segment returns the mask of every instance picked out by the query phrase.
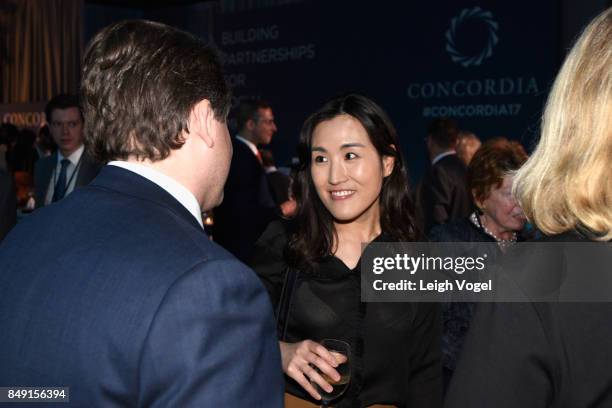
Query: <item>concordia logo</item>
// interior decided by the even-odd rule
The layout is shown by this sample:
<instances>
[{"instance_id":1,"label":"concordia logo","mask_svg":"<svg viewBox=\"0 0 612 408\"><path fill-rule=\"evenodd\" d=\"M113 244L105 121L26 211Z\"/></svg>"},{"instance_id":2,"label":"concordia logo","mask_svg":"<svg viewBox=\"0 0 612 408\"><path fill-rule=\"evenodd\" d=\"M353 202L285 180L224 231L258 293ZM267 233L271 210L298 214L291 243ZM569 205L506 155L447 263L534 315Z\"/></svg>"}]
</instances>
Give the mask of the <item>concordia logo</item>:
<instances>
[{"instance_id":1,"label":"concordia logo","mask_svg":"<svg viewBox=\"0 0 612 408\"><path fill-rule=\"evenodd\" d=\"M494 21L492 13L484 10L479 7L475 7L471 9L464 9L456 16L451 21L451 26L446 32L446 49L450 55L453 62L458 63L464 67L477 66L481 64L485 58L489 58L492 54L494 46L498 43L498 38L497 33L498 27L498 23ZM473 55L467 55L459 50L456 44L457 32L461 25L475 21L484 23L487 28L488 38L484 47L480 52Z\"/></svg>"}]
</instances>

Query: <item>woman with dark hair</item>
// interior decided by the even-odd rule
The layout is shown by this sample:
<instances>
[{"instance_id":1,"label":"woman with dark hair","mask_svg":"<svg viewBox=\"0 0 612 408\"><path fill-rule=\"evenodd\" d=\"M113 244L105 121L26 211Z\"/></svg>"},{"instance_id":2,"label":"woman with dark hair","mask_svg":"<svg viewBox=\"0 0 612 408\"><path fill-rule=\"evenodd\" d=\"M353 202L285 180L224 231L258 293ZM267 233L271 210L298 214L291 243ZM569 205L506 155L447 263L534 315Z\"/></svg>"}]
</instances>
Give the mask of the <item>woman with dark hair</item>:
<instances>
[{"instance_id":1,"label":"woman with dark hair","mask_svg":"<svg viewBox=\"0 0 612 408\"><path fill-rule=\"evenodd\" d=\"M504 138L495 138L484 143L474 155L467 169L467 184L476 208L474 212L466 218L434 227L428 236L431 242L489 242L498 244L489 253L489 262L496 262L504 251L514 243L522 239L519 235L526 221L521 208L512 194L513 172L519 169L527 159L527 155L521 145ZM442 310L443 315L442 358L444 388L446 389L454 371L474 312L474 303L463 302L443 303ZM469 251L478 251L477 247L457 245L455 256L467 256Z\"/></svg>"},{"instance_id":2,"label":"woman with dark hair","mask_svg":"<svg viewBox=\"0 0 612 408\"><path fill-rule=\"evenodd\" d=\"M338 380L338 361L318 341L327 338L341 339L351 346L351 378L347 391L332 403L337 407L361 407L383 404L400 407L410 406L429 407L439 406L441 398L439 354L439 322L437 305L425 303L363 303L360 296L360 261L363 243L418 240L419 235L414 226L414 210L410 195L407 176L396 131L384 111L371 100L363 96L352 94L333 99L308 118L302 128L298 150L300 162L293 189L297 204L297 214L291 225L272 223L257 244L252 265L266 286L281 317L280 346L288 393L314 403L321 398L312 383L329 392L333 388L325 379Z\"/></svg>"}]
</instances>

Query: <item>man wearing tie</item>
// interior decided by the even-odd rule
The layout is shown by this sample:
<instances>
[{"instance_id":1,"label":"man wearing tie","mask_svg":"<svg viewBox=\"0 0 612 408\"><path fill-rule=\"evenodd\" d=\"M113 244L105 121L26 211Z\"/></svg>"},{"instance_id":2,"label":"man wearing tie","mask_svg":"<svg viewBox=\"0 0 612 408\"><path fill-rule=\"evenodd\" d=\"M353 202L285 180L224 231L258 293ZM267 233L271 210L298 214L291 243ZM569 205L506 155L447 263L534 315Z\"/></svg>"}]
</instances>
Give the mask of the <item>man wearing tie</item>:
<instances>
[{"instance_id":1,"label":"man wearing tie","mask_svg":"<svg viewBox=\"0 0 612 408\"><path fill-rule=\"evenodd\" d=\"M225 186L223 203L214 210L214 220L213 239L244 262L249 262L253 246L270 221L281 213L273 199L257 146L268 145L277 130L272 109L266 102L259 100L243 100L237 110L237 123L239 132L232 141L234 153L232 159L229 175Z\"/></svg>"},{"instance_id":2,"label":"man wearing tie","mask_svg":"<svg viewBox=\"0 0 612 408\"><path fill-rule=\"evenodd\" d=\"M426 142L431 161L431 165L424 175L422 182L422 188L420 200L421 210L424 214L425 232L429 232L435 225L442 224L466 217L473 211L471 195L467 188L466 175L467 169L465 164L457 157L456 150L457 139L459 131L455 122L447 118L437 118L430 123L427 130Z\"/></svg>"},{"instance_id":3,"label":"man wearing tie","mask_svg":"<svg viewBox=\"0 0 612 408\"><path fill-rule=\"evenodd\" d=\"M58 152L48 157L40 159L36 164L35 171L35 187L36 207L40 207L57 201L69 194L76 188L86 185L98 174L100 167L85 151L83 143L83 117L78 100L75 96L68 94L60 94L50 100L45 109L47 119L52 137L58 147Z\"/></svg>"}]
</instances>

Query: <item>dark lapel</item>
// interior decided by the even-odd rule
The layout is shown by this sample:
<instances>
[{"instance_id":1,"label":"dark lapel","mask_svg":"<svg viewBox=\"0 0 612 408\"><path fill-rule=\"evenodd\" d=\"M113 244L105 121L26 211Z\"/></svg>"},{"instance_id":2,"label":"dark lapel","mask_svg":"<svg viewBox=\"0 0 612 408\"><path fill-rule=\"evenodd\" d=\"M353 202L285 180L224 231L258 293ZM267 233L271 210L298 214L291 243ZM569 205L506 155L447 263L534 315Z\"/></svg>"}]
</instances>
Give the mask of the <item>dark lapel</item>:
<instances>
[{"instance_id":1,"label":"dark lapel","mask_svg":"<svg viewBox=\"0 0 612 408\"><path fill-rule=\"evenodd\" d=\"M101 168L99 175L88 185L91 187L98 187L115 191L126 195L133 196L146 200L152 201L168 208L176 214L203 232L205 232L191 213L170 194L156 184L141 176L133 172L116 166L108 165Z\"/></svg>"},{"instance_id":2,"label":"dark lapel","mask_svg":"<svg viewBox=\"0 0 612 408\"><path fill-rule=\"evenodd\" d=\"M76 186L78 187L86 185L94 179L100 170L101 166L93 159L88 155L87 150L85 150L82 156L79 171L77 175Z\"/></svg>"},{"instance_id":3,"label":"dark lapel","mask_svg":"<svg viewBox=\"0 0 612 408\"><path fill-rule=\"evenodd\" d=\"M236 162L237 168L241 171L250 171L263 172L263 168L261 164L248 145L247 145L242 141L236 138L233 138L233 145L234 153L231 160Z\"/></svg>"}]
</instances>

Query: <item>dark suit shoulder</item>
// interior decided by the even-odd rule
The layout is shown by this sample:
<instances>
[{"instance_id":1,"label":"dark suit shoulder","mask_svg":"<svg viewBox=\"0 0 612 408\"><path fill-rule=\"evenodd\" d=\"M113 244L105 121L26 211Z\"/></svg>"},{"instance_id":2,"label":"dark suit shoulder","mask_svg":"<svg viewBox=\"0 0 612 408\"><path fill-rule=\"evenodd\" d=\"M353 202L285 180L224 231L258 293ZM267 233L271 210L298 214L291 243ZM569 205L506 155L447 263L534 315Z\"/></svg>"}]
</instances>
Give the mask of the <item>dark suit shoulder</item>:
<instances>
[{"instance_id":1,"label":"dark suit shoulder","mask_svg":"<svg viewBox=\"0 0 612 408\"><path fill-rule=\"evenodd\" d=\"M456 154L450 154L440 159L434 166L447 167L451 167L466 168L465 164L460 160Z\"/></svg>"},{"instance_id":2,"label":"dark suit shoulder","mask_svg":"<svg viewBox=\"0 0 612 408\"><path fill-rule=\"evenodd\" d=\"M432 166L432 172L439 177L443 177L454 178L464 180L467 168L463 162L454 154L443 157L439 162Z\"/></svg>"},{"instance_id":3,"label":"dark suit shoulder","mask_svg":"<svg viewBox=\"0 0 612 408\"><path fill-rule=\"evenodd\" d=\"M83 186L89 184L98 174L103 166L97 161L91 157L92 156L87 153L87 149L83 153L81 160L80 168L77 179L77 186Z\"/></svg>"},{"instance_id":4,"label":"dark suit shoulder","mask_svg":"<svg viewBox=\"0 0 612 408\"><path fill-rule=\"evenodd\" d=\"M107 166L92 184L76 190L65 198L28 216L2 244L0 255L0 310L12 310L3 322L3 328L9 335L0 337L0 383L33 385L61 383L71 387L71 402L78 406L245 406L248 400L260 402L260 406L281 406L281 373L270 303L254 273L209 239L190 213L166 191L142 176L116 166ZM260 381L243 374L263 370ZM30 363L25 364L21 356L25 350ZM235 355L248 349L238 362ZM229 393L218 393L222 387L229 389ZM245 377L245 382L232 380ZM119 391L108 394L111 388Z\"/></svg>"},{"instance_id":5,"label":"dark suit shoulder","mask_svg":"<svg viewBox=\"0 0 612 408\"><path fill-rule=\"evenodd\" d=\"M151 320L150 327L142 350L140 368L142 386L139 391L141 406L249 406L282 407L283 381L272 311L269 300L256 276L243 264L233 259L221 261L211 261L200 263L184 274L170 286ZM244 374L258 372L256 376ZM158 369L163 363L163 370Z\"/></svg>"},{"instance_id":6,"label":"dark suit shoulder","mask_svg":"<svg viewBox=\"0 0 612 408\"><path fill-rule=\"evenodd\" d=\"M261 166L253 152L245 143L235 138L232 138L233 148L234 150L232 158L232 162L238 162L236 163L255 165Z\"/></svg>"},{"instance_id":7,"label":"dark suit shoulder","mask_svg":"<svg viewBox=\"0 0 612 408\"><path fill-rule=\"evenodd\" d=\"M239 140L232 138L233 148L233 152L228 177L225 186L225 192L231 196L238 190L252 190L258 188L260 178L265 177L263 168L253 153L247 145ZM227 200L224 200L224 204L233 199L231 197Z\"/></svg>"}]
</instances>

